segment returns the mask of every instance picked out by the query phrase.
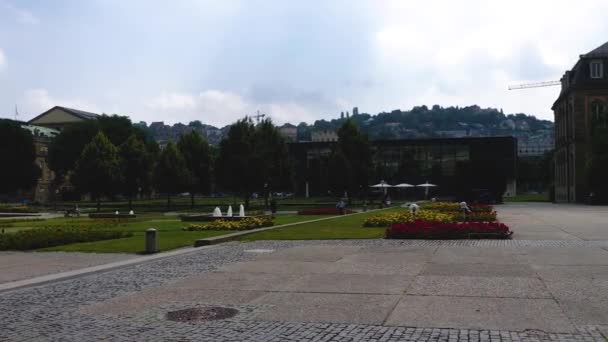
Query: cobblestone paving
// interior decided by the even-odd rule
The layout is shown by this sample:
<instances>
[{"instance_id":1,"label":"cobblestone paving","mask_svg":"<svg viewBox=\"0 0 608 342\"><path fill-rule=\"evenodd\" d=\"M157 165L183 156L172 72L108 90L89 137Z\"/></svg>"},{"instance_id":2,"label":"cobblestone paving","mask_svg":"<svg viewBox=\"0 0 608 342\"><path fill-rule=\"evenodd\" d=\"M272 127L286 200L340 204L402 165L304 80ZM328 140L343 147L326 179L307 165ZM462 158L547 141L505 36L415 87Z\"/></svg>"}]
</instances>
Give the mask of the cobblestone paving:
<instances>
[{"instance_id":1,"label":"cobblestone paving","mask_svg":"<svg viewBox=\"0 0 608 342\"><path fill-rule=\"evenodd\" d=\"M250 313L264 309L263 305L232 305L244 313L228 320L200 323L181 323L164 320L161 313L144 313L145 319L123 319L109 316L86 314L79 310L83 306L96 303L144 289L170 283L189 276L211 271L225 264L250 259L252 255L244 250L257 249L279 249L309 244L346 245L367 247L406 246L486 246L529 247L608 246L605 241L446 241L422 241L350 240L349 241L261 242L242 244L232 243L188 254L83 277L36 287L0 293L0 341L94 341L98 340L115 341L443 341L447 342L466 341L607 341L595 326L578 326L578 333L562 334L549 334L537 331L514 332L504 331L443 329L426 329L422 327L391 327L376 325L365 325L326 323L269 322L252 320Z\"/></svg>"}]
</instances>

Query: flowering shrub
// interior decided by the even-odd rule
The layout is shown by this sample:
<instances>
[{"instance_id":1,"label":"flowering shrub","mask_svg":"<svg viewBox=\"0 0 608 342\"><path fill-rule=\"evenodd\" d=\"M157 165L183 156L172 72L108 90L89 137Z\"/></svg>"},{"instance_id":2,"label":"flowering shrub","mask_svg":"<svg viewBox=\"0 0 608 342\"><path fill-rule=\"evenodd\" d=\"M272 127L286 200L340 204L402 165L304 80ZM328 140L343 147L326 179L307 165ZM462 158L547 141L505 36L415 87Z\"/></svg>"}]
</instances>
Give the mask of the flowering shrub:
<instances>
[{"instance_id":1,"label":"flowering shrub","mask_svg":"<svg viewBox=\"0 0 608 342\"><path fill-rule=\"evenodd\" d=\"M415 217L407 211L396 213L391 213L372 216L365 219L363 225L365 227L386 227L393 224L404 222L410 222L417 219L432 222L453 222L455 219L452 214L425 210L420 210Z\"/></svg>"},{"instance_id":2,"label":"flowering shrub","mask_svg":"<svg viewBox=\"0 0 608 342\"><path fill-rule=\"evenodd\" d=\"M238 231L273 226L273 220L267 217L262 217L260 218L248 218L241 220L237 221L217 220L202 224L194 224L183 228L184 231L195 231L218 230L234 230Z\"/></svg>"},{"instance_id":3,"label":"flowering shrub","mask_svg":"<svg viewBox=\"0 0 608 342\"><path fill-rule=\"evenodd\" d=\"M101 228L97 225L68 225L64 226L49 226L41 228L24 230L18 231L14 233L8 233L0 234L0 250L27 250L61 245L80 242L87 242L120 238L133 236L132 232L128 232L113 230L108 230L107 227Z\"/></svg>"},{"instance_id":4,"label":"flowering shrub","mask_svg":"<svg viewBox=\"0 0 608 342\"><path fill-rule=\"evenodd\" d=\"M300 210L298 211L298 215L340 215L339 209L335 208L319 208L317 209L306 209ZM351 214L356 212L354 211L344 209L344 213L347 214Z\"/></svg>"},{"instance_id":5,"label":"flowering shrub","mask_svg":"<svg viewBox=\"0 0 608 342\"><path fill-rule=\"evenodd\" d=\"M429 202L431 203L426 203L422 205L423 209L444 212L460 212L460 207L459 203L455 202ZM493 211L493 207L489 205L481 204L474 204L469 206L473 212L486 212L488 213Z\"/></svg>"},{"instance_id":6,"label":"flowering shrub","mask_svg":"<svg viewBox=\"0 0 608 342\"><path fill-rule=\"evenodd\" d=\"M470 222L456 223L432 222L420 220L401 223L391 225L386 231L386 238L395 239L449 239L472 238L482 239L485 238L497 238L502 239L510 237L512 233L507 225L496 222Z\"/></svg>"}]
</instances>

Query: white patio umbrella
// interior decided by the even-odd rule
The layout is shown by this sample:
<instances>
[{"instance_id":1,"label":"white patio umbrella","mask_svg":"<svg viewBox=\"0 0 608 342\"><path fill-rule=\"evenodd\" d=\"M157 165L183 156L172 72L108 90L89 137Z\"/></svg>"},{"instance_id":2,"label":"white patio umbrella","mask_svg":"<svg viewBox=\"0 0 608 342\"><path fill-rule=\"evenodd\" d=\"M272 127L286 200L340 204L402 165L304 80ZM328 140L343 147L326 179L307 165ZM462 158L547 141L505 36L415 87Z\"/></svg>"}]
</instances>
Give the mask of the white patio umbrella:
<instances>
[{"instance_id":1,"label":"white patio umbrella","mask_svg":"<svg viewBox=\"0 0 608 342\"><path fill-rule=\"evenodd\" d=\"M394 187L393 186L383 181L382 182L371 186L369 187L376 188L383 188L384 193L385 195L387 191L387 187L388 188Z\"/></svg>"},{"instance_id":2,"label":"white patio umbrella","mask_svg":"<svg viewBox=\"0 0 608 342\"><path fill-rule=\"evenodd\" d=\"M427 181L426 182L422 184L416 185L418 187L424 187L425 189L425 199L428 198L429 190L430 187L436 187L437 185L432 184Z\"/></svg>"},{"instance_id":3,"label":"white patio umbrella","mask_svg":"<svg viewBox=\"0 0 608 342\"><path fill-rule=\"evenodd\" d=\"M415 186L407 183L402 183L400 184L395 185L392 187L399 188L408 188L413 187Z\"/></svg>"}]
</instances>

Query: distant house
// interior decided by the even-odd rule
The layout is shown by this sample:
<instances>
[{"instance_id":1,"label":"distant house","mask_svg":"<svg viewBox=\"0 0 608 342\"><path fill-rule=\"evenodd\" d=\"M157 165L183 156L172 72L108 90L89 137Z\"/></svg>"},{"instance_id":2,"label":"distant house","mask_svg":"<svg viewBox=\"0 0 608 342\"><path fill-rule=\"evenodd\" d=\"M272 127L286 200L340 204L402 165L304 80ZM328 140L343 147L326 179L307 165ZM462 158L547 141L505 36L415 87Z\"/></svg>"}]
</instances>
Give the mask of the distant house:
<instances>
[{"instance_id":1,"label":"distant house","mask_svg":"<svg viewBox=\"0 0 608 342\"><path fill-rule=\"evenodd\" d=\"M27 123L30 125L38 126L62 130L66 127L72 124L89 120L97 119L99 115L97 114L75 109L59 106L55 106L32 119Z\"/></svg>"},{"instance_id":2,"label":"distant house","mask_svg":"<svg viewBox=\"0 0 608 342\"><path fill-rule=\"evenodd\" d=\"M297 128L294 124L286 123L278 128L279 133L284 137L287 142L296 142L297 140Z\"/></svg>"},{"instance_id":3,"label":"distant house","mask_svg":"<svg viewBox=\"0 0 608 342\"><path fill-rule=\"evenodd\" d=\"M314 142L331 142L336 141L338 140L338 136L336 132L328 130L319 130L311 132L311 141Z\"/></svg>"},{"instance_id":4,"label":"distant house","mask_svg":"<svg viewBox=\"0 0 608 342\"><path fill-rule=\"evenodd\" d=\"M586 167L590 154L589 146L593 127L597 124L606 124L608 113L608 42L586 54L580 55L580 59L570 71L566 71L561 80L562 86L560 94L553 106L555 121L555 199L559 202L585 202L591 190L588 186L586 175Z\"/></svg>"}]
</instances>

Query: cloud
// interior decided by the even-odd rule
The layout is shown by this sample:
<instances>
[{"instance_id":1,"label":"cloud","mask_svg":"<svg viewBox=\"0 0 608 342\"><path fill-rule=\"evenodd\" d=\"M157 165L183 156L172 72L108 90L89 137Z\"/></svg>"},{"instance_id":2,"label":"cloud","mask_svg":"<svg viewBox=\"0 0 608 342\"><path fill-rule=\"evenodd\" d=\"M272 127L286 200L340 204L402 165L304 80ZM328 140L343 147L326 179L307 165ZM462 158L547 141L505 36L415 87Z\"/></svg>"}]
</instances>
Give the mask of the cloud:
<instances>
[{"instance_id":1,"label":"cloud","mask_svg":"<svg viewBox=\"0 0 608 342\"><path fill-rule=\"evenodd\" d=\"M97 106L85 100L79 99L73 99L57 98L49 94L48 90L41 88L36 89L28 89L23 95L19 105L19 110L26 115L26 117L32 118L41 113L57 105L98 113L102 113Z\"/></svg>"},{"instance_id":2,"label":"cloud","mask_svg":"<svg viewBox=\"0 0 608 342\"><path fill-rule=\"evenodd\" d=\"M0 71L1 71L6 68L7 62L5 55L2 49L0 49Z\"/></svg>"},{"instance_id":3,"label":"cloud","mask_svg":"<svg viewBox=\"0 0 608 342\"><path fill-rule=\"evenodd\" d=\"M206 123L218 126L228 125L245 116L255 114L258 110L262 113L266 114L277 124L288 122L312 121L318 117L318 111L311 108L316 106L307 104L296 101L307 96L303 95L294 97L283 94L278 94L274 91L267 89L263 97L258 90L243 95L228 91L209 89L196 94L172 92L164 92L157 96L146 101L148 121L164 121L170 123L174 123L178 121L188 121L199 120ZM344 104L345 100L335 100L334 106ZM312 97L316 100L317 96Z\"/></svg>"},{"instance_id":4,"label":"cloud","mask_svg":"<svg viewBox=\"0 0 608 342\"><path fill-rule=\"evenodd\" d=\"M0 8L3 8L5 13L10 17L22 24L31 25L36 25L40 23L40 20L29 10L24 8L18 7L6 1L0 1Z\"/></svg>"}]
</instances>

